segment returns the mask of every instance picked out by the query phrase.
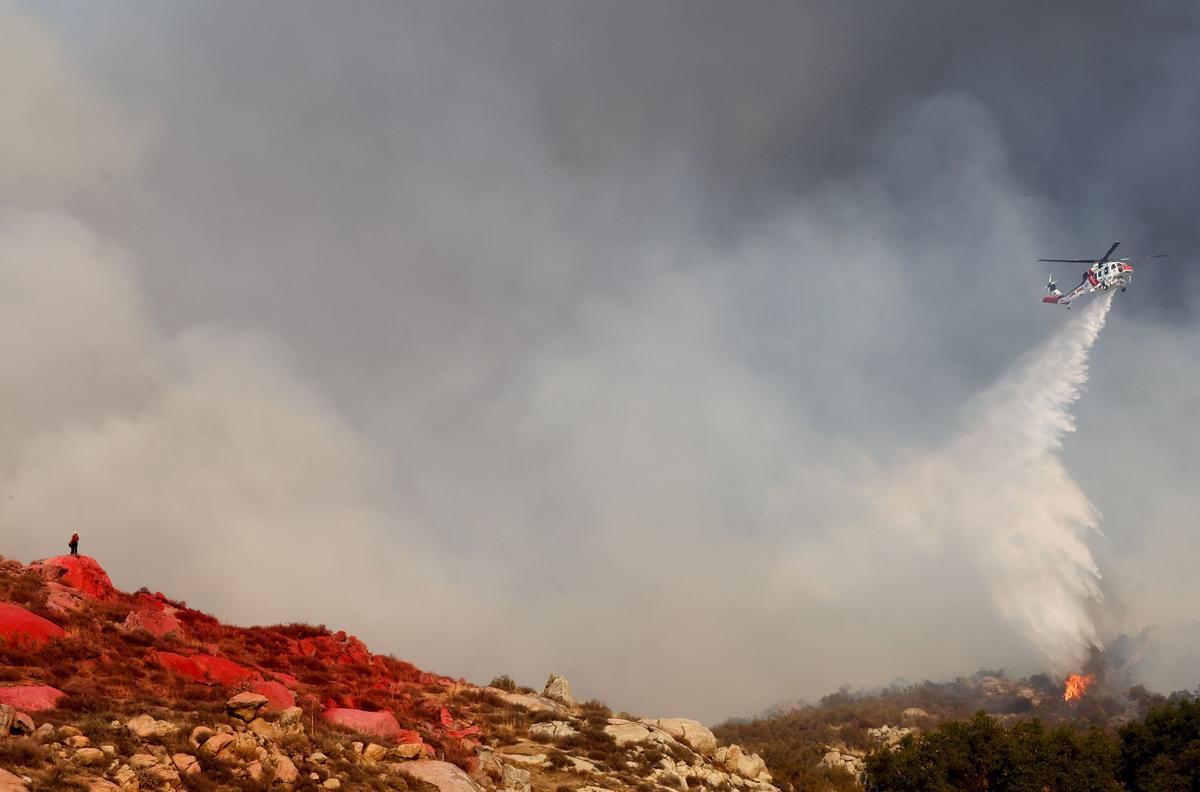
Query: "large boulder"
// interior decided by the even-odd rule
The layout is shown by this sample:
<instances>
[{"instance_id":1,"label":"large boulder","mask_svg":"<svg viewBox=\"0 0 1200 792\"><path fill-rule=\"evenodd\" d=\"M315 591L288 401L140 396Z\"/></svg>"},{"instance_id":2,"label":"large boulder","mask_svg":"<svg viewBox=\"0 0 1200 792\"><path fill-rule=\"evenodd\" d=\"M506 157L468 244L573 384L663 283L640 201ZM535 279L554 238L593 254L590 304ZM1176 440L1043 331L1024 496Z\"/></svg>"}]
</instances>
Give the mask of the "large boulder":
<instances>
[{"instance_id":1,"label":"large boulder","mask_svg":"<svg viewBox=\"0 0 1200 792\"><path fill-rule=\"evenodd\" d=\"M213 757L218 757L224 752L228 750L235 740L234 735L229 733L217 733L208 738L199 748L200 753Z\"/></svg>"},{"instance_id":2,"label":"large boulder","mask_svg":"<svg viewBox=\"0 0 1200 792\"><path fill-rule=\"evenodd\" d=\"M8 735L14 722L16 714L15 708L7 704L0 704L0 737L4 737Z\"/></svg>"},{"instance_id":3,"label":"large boulder","mask_svg":"<svg viewBox=\"0 0 1200 792\"><path fill-rule=\"evenodd\" d=\"M481 788L461 769L454 765L446 762L430 760L423 760L408 763L402 766L402 773L414 779L434 785L441 792L482 792Z\"/></svg>"},{"instance_id":4,"label":"large boulder","mask_svg":"<svg viewBox=\"0 0 1200 792\"><path fill-rule=\"evenodd\" d=\"M609 719L608 723L604 728L604 732L610 736L618 746L624 747L649 741L652 733L651 729L643 724L621 719Z\"/></svg>"},{"instance_id":5,"label":"large boulder","mask_svg":"<svg viewBox=\"0 0 1200 792\"><path fill-rule=\"evenodd\" d=\"M174 765L178 773L182 776L186 776L198 774L202 772L202 768L195 757L184 753L175 753L171 758Z\"/></svg>"},{"instance_id":6,"label":"large boulder","mask_svg":"<svg viewBox=\"0 0 1200 792\"><path fill-rule=\"evenodd\" d=\"M226 702L226 714L248 723L254 720L260 711L267 706L268 700L266 696L256 693L247 691L235 695Z\"/></svg>"},{"instance_id":7,"label":"large boulder","mask_svg":"<svg viewBox=\"0 0 1200 792\"><path fill-rule=\"evenodd\" d=\"M416 733L402 728L393 714L387 711L371 712L354 709L333 707L325 710L322 714L322 718L330 723L365 735L380 737L406 743L420 742L420 737Z\"/></svg>"},{"instance_id":8,"label":"large boulder","mask_svg":"<svg viewBox=\"0 0 1200 792\"><path fill-rule=\"evenodd\" d=\"M181 633L183 628L181 623L174 613L165 609L149 608L137 608L129 612L122 625L123 629L130 632L144 631L156 637L160 638Z\"/></svg>"},{"instance_id":9,"label":"large boulder","mask_svg":"<svg viewBox=\"0 0 1200 792\"><path fill-rule=\"evenodd\" d=\"M495 687L485 687L484 691L501 699L506 703L533 712L546 712L561 715L569 715L569 709L561 703L543 696L525 694L509 692Z\"/></svg>"},{"instance_id":10,"label":"large boulder","mask_svg":"<svg viewBox=\"0 0 1200 792\"><path fill-rule=\"evenodd\" d=\"M503 765L501 771L501 783L504 789L513 792L530 792L531 788L531 773L528 769L516 767L509 765Z\"/></svg>"},{"instance_id":11,"label":"large boulder","mask_svg":"<svg viewBox=\"0 0 1200 792\"><path fill-rule=\"evenodd\" d=\"M568 680L564 677L553 674L550 674L549 678L544 688L543 695L548 698L562 703L568 706L574 706L574 701L570 692L570 688Z\"/></svg>"},{"instance_id":12,"label":"large boulder","mask_svg":"<svg viewBox=\"0 0 1200 792\"><path fill-rule=\"evenodd\" d=\"M706 727L699 722L691 719L681 718L662 718L658 719L643 719L643 723L665 731L676 740L686 745L696 752L711 758L717 750L717 741L714 734Z\"/></svg>"},{"instance_id":13,"label":"large boulder","mask_svg":"<svg viewBox=\"0 0 1200 792\"><path fill-rule=\"evenodd\" d=\"M259 673L225 658L206 654L182 655L171 652L152 652L148 658L154 662L178 675L203 684L217 684L232 687L242 684L248 684L263 679Z\"/></svg>"},{"instance_id":14,"label":"large boulder","mask_svg":"<svg viewBox=\"0 0 1200 792\"><path fill-rule=\"evenodd\" d=\"M47 586L47 593L46 606L47 610L59 616L69 616L81 610L89 598L87 594L59 583L49 582Z\"/></svg>"},{"instance_id":15,"label":"large boulder","mask_svg":"<svg viewBox=\"0 0 1200 792\"><path fill-rule=\"evenodd\" d=\"M178 733L179 727L167 721L157 720L147 714L142 714L127 721L125 725L126 729L136 736L142 739L147 739L151 738L160 739L172 736Z\"/></svg>"},{"instance_id":16,"label":"large boulder","mask_svg":"<svg viewBox=\"0 0 1200 792\"><path fill-rule=\"evenodd\" d=\"M37 646L65 636L65 632L61 627L19 606L5 602L0 602L0 641L18 645Z\"/></svg>"},{"instance_id":17,"label":"large boulder","mask_svg":"<svg viewBox=\"0 0 1200 792\"><path fill-rule=\"evenodd\" d=\"M252 733L268 742L274 742L284 737L285 731L275 723L270 722L260 717L258 717L249 722L247 729Z\"/></svg>"},{"instance_id":18,"label":"large boulder","mask_svg":"<svg viewBox=\"0 0 1200 792\"><path fill-rule=\"evenodd\" d=\"M0 792L28 792L29 788L19 777L3 769L0 769Z\"/></svg>"},{"instance_id":19,"label":"large boulder","mask_svg":"<svg viewBox=\"0 0 1200 792\"><path fill-rule=\"evenodd\" d=\"M295 706L295 696L282 682L270 680L252 682L248 687L249 691L265 697L266 701L266 710L281 712Z\"/></svg>"},{"instance_id":20,"label":"large boulder","mask_svg":"<svg viewBox=\"0 0 1200 792\"><path fill-rule=\"evenodd\" d=\"M867 730L869 738L890 747L897 745L904 737L916 731L914 728L885 725L877 728L871 728Z\"/></svg>"},{"instance_id":21,"label":"large boulder","mask_svg":"<svg viewBox=\"0 0 1200 792\"><path fill-rule=\"evenodd\" d=\"M48 580L75 589L95 599L109 601L117 599L118 594L105 570L92 557L66 555L34 562L29 566Z\"/></svg>"},{"instance_id":22,"label":"large boulder","mask_svg":"<svg viewBox=\"0 0 1200 792\"><path fill-rule=\"evenodd\" d=\"M679 748L679 743L667 732L654 726L639 722L616 718L610 718L603 730L621 747L643 743L655 743L669 747L674 746Z\"/></svg>"},{"instance_id":23,"label":"large boulder","mask_svg":"<svg viewBox=\"0 0 1200 792\"><path fill-rule=\"evenodd\" d=\"M74 763L86 766L100 766L106 763L107 758L101 749L89 747L76 750L72 756L72 760Z\"/></svg>"},{"instance_id":24,"label":"large boulder","mask_svg":"<svg viewBox=\"0 0 1200 792\"><path fill-rule=\"evenodd\" d=\"M274 767L276 782L287 785L296 783L299 778L299 772L293 761L286 755L276 750L271 756L271 761Z\"/></svg>"},{"instance_id":25,"label":"large boulder","mask_svg":"<svg viewBox=\"0 0 1200 792\"><path fill-rule=\"evenodd\" d=\"M863 773L864 763L862 758L848 753L842 753L836 749L830 749L823 756L818 765L827 768L844 770L857 778Z\"/></svg>"},{"instance_id":26,"label":"large boulder","mask_svg":"<svg viewBox=\"0 0 1200 792\"><path fill-rule=\"evenodd\" d=\"M537 723L530 726L528 730L529 736L537 740L550 742L571 737L579 732L567 721L556 720L548 722Z\"/></svg>"},{"instance_id":27,"label":"large boulder","mask_svg":"<svg viewBox=\"0 0 1200 792\"><path fill-rule=\"evenodd\" d=\"M766 774L767 770L765 762L758 754L747 753L737 744L717 749L714 757L714 761L725 768L728 772L736 774L746 779L755 780Z\"/></svg>"},{"instance_id":28,"label":"large boulder","mask_svg":"<svg viewBox=\"0 0 1200 792\"><path fill-rule=\"evenodd\" d=\"M15 685L11 686L0 687L0 704L8 704L21 711L32 712L48 710L56 708L59 701L68 694L51 686L41 685Z\"/></svg>"}]
</instances>

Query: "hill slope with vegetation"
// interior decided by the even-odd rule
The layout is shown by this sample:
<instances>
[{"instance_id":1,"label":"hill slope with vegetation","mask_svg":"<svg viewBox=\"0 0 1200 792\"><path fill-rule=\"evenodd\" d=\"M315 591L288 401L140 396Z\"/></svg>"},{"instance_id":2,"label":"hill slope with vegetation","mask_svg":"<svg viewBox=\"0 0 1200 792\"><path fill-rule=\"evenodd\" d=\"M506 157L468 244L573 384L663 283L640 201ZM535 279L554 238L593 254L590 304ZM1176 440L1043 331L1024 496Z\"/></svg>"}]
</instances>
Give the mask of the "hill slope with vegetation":
<instances>
[{"instance_id":1,"label":"hill slope with vegetation","mask_svg":"<svg viewBox=\"0 0 1200 792\"><path fill-rule=\"evenodd\" d=\"M397 790L438 788L447 792L597 792L621 789L777 792L762 759L733 744L721 744L705 726L685 718L649 719L611 712L600 702L575 703L566 680L552 675L541 695L502 676L486 687L424 671L393 657L374 653L352 635L306 624L234 627L158 592L118 590L94 558L67 555L27 565L0 557L0 792L150 790Z\"/></svg>"}]
</instances>

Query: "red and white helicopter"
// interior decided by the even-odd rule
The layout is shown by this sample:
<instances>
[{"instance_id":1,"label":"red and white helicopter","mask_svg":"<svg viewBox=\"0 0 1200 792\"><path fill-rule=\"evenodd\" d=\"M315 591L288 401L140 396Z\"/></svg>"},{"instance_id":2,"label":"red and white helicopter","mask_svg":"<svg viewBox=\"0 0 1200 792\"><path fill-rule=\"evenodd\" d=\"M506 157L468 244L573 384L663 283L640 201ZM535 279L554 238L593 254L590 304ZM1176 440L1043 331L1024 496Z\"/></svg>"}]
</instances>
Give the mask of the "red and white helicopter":
<instances>
[{"instance_id":1,"label":"red and white helicopter","mask_svg":"<svg viewBox=\"0 0 1200 792\"><path fill-rule=\"evenodd\" d=\"M1041 262L1085 263L1090 265L1085 271L1079 285L1064 295L1058 288L1052 274L1046 286L1048 294L1041 300L1045 303L1065 305L1069 308L1074 300L1083 295L1119 287L1123 292L1132 280L1133 267L1129 261L1168 257L1170 254L1159 254L1137 258L1111 259L1109 258L1121 242L1116 241L1100 259L1038 259Z\"/></svg>"}]
</instances>

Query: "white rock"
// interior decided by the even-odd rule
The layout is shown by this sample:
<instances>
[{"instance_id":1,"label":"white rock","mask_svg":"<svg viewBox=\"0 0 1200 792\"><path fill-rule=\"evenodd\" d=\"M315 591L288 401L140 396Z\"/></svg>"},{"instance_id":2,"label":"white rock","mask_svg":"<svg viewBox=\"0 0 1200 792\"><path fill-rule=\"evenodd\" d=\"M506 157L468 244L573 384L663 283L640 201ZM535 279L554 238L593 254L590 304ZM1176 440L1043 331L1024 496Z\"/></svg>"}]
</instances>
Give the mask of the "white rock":
<instances>
[{"instance_id":1,"label":"white rock","mask_svg":"<svg viewBox=\"0 0 1200 792\"><path fill-rule=\"evenodd\" d=\"M547 762L547 755L543 753L530 755L522 754L501 754L502 760L506 762L539 767L545 766Z\"/></svg>"},{"instance_id":2,"label":"white rock","mask_svg":"<svg viewBox=\"0 0 1200 792\"><path fill-rule=\"evenodd\" d=\"M548 712L561 715L569 715L569 709L561 703L544 696L540 696L508 692L495 687L486 687L485 691L499 697L507 703L532 712Z\"/></svg>"},{"instance_id":3,"label":"white rock","mask_svg":"<svg viewBox=\"0 0 1200 792\"><path fill-rule=\"evenodd\" d=\"M126 722L125 727L136 736L143 739L168 737L176 734L180 728L170 722L157 720L146 714L135 717Z\"/></svg>"},{"instance_id":4,"label":"white rock","mask_svg":"<svg viewBox=\"0 0 1200 792\"><path fill-rule=\"evenodd\" d=\"M717 741L711 730L695 720L683 718L661 718L659 719L643 719L643 723L665 731L674 739L695 751L705 756L712 757L717 749Z\"/></svg>"},{"instance_id":5,"label":"white rock","mask_svg":"<svg viewBox=\"0 0 1200 792\"><path fill-rule=\"evenodd\" d=\"M430 760L408 762L403 766L402 773L418 780L433 784L442 792L482 792L481 788L463 771L455 765L446 762Z\"/></svg>"},{"instance_id":6,"label":"white rock","mask_svg":"<svg viewBox=\"0 0 1200 792\"><path fill-rule=\"evenodd\" d=\"M530 726L528 730L530 737L544 741L554 741L572 736L579 732L568 722L558 720L549 722L537 723Z\"/></svg>"},{"instance_id":7,"label":"white rock","mask_svg":"<svg viewBox=\"0 0 1200 792\"><path fill-rule=\"evenodd\" d=\"M543 692L543 695L548 698L562 703L568 706L574 706L574 701L570 693L570 688L569 683L566 678L551 673Z\"/></svg>"},{"instance_id":8,"label":"white rock","mask_svg":"<svg viewBox=\"0 0 1200 792\"><path fill-rule=\"evenodd\" d=\"M530 792L531 775L529 770L505 764L501 769L501 782L504 788L516 792Z\"/></svg>"}]
</instances>

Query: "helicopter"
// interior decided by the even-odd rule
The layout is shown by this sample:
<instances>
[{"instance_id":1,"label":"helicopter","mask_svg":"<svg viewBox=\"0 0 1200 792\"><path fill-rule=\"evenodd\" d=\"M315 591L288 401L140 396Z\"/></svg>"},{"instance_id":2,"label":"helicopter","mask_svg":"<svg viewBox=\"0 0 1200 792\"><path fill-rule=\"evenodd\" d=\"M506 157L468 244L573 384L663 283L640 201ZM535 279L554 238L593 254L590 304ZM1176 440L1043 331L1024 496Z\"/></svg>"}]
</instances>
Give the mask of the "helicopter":
<instances>
[{"instance_id":1,"label":"helicopter","mask_svg":"<svg viewBox=\"0 0 1200 792\"><path fill-rule=\"evenodd\" d=\"M1079 263L1089 264L1079 285L1066 294L1059 291L1053 275L1050 275L1046 287L1048 294L1041 299L1045 303L1066 305L1069 310L1072 302L1080 296L1119 287L1124 292L1132 279L1133 267L1129 261L1163 258L1171 254L1159 254L1135 258L1110 259L1110 257L1119 245L1120 241L1115 241L1105 254L1100 259L1037 259L1040 262Z\"/></svg>"}]
</instances>

